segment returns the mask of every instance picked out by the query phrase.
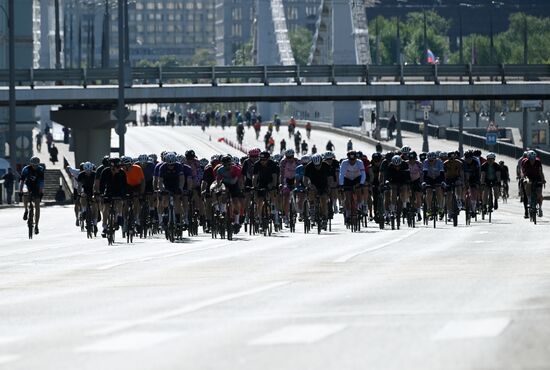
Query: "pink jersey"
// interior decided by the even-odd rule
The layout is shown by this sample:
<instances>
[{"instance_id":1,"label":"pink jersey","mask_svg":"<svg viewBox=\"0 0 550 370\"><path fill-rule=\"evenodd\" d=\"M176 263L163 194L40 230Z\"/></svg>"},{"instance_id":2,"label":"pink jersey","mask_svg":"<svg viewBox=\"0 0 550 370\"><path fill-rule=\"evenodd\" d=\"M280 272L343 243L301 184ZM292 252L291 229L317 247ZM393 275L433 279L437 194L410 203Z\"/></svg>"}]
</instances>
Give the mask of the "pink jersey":
<instances>
[{"instance_id":1,"label":"pink jersey","mask_svg":"<svg viewBox=\"0 0 550 370\"><path fill-rule=\"evenodd\" d=\"M287 158L285 157L280 163L280 170L281 182L284 183L286 179L294 179L295 175L295 170L298 164L298 162L296 158Z\"/></svg>"}]
</instances>

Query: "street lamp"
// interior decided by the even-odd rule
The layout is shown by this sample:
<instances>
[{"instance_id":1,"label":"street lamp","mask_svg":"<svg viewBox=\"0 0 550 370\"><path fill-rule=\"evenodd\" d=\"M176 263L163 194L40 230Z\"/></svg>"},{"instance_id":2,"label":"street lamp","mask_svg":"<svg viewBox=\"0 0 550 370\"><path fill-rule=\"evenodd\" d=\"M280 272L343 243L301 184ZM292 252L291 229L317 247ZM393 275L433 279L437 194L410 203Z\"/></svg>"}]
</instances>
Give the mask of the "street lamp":
<instances>
[{"instance_id":1,"label":"street lamp","mask_svg":"<svg viewBox=\"0 0 550 370\"><path fill-rule=\"evenodd\" d=\"M8 12L4 7L0 5L0 8L6 17L8 25L8 43L9 65L9 138L10 160L10 166L15 174L17 162L16 157L16 107L15 84L15 47L14 20L14 0L8 0Z\"/></svg>"}]
</instances>

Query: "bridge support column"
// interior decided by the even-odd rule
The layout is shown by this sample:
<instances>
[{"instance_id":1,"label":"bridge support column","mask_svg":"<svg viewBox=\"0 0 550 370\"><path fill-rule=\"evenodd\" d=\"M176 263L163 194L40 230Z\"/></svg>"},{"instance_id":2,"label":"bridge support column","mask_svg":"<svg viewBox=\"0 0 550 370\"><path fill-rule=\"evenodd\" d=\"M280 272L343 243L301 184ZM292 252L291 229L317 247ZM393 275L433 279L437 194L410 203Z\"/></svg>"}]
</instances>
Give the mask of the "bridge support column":
<instances>
[{"instance_id":1,"label":"bridge support column","mask_svg":"<svg viewBox=\"0 0 550 370\"><path fill-rule=\"evenodd\" d=\"M333 7L332 18L332 25L338 25L333 27L332 50L333 64L357 64L355 43L351 7L348 2L338 2L334 1L332 7ZM344 125L351 125L356 126L360 110L360 101L340 101L333 103L333 123L335 127L340 127Z\"/></svg>"},{"instance_id":2,"label":"bridge support column","mask_svg":"<svg viewBox=\"0 0 550 370\"><path fill-rule=\"evenodd\" d=\"M75 154L75 160L76 164L83 162L90 161L96 164L100 164L101 160L104 155L109 155L111 151L111 129L116 125L116 118L112 115L113 110L97 109L66 109L62 108L58 110L50 112L50 116L53 121L70 128L73 139Z\"/></svg>"}]
</instances>

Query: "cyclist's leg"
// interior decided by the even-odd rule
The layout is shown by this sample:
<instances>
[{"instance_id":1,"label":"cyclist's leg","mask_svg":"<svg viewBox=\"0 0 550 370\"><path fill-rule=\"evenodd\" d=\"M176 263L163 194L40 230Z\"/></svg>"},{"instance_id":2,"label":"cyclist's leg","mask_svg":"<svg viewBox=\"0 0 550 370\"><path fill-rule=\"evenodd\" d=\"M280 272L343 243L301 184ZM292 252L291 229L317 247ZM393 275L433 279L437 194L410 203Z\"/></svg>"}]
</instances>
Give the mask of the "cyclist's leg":
<instances>
[{"instance_id":1,"label":"cyclist's leg","mask_svg":"<svg viewBox=\"0 0 550 370\"><path fill-rule=\"evenodd\" d=\"M391 184L391 202L389 206L390 211L396 211L397 207L397 198L398 188L397 184Z\"/></svg>"},{"instance_id":2,"label":"cyclist's leg","mask_svg":"<svg viewBox=\"0 0 550 370\"><path fill-rule=\"evenodd\" d=\"M326 191L324 191L321 193L320 200L320 211L322 216L325 220L328 219L328 196Z\"/></svg>"}]
</instances>

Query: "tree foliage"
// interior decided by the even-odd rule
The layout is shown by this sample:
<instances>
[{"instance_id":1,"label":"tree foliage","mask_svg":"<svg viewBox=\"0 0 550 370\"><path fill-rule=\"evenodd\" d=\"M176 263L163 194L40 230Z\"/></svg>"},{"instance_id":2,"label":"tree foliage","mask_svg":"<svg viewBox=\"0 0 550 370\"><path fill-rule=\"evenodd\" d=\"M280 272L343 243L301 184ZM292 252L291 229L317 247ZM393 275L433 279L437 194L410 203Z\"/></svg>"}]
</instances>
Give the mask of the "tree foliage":
<instances>
[{"instance_id":1,"label":"tree foliage","mask_svg":"<svg viewBox=\"0 0 550 370\"><path fill-rule=\"evenodd\" d=\"M254 62L252 52L252 40L250 40L250 41L240 46L235 52L232 60L234 65L254 65Z\"/></svg>"},{"instance_id":2,"label":"tree foliage","mask_svg":"<svg viewBox=\"0 0 550 370\"><path fill-rule=\"evenodd\" d=\"M525 24L527 25L528 45L528 64L550 63L550 18L541 18L520 13L512 13L509 19L509 26L506 31L494 35L494 47L491 59L490 39L488 35L472 34L463 36L464 48L464 62L479 64L501 63L508 64L522 64L524 59L524 36ZM405 19L400 21L401 51L404 63L415 64L424 63L426 59L426 49L430 49L434 54L440 58L441 63L460 63L459 51L450 52L448 33L452 22L431 11L427 11L426 16L426 24L427 36L426 47L424 47L424 14L420 12L409 13ZM388 64L394 64L399 63L399 53L397 43L397 18L385 18L380 16L369 22L370 40L373 63Z\"/></svg>"},{"instance_id":3,"label":"tree foliage","mask_svg":"<svg viewBox=\"0 0 550 370\"><path fill-rule=\"evenodd\" d=\"M298 27L293 31L289 31L289 39L296 64L299 65L306 65L308 61L311 49L312 42L313 38L311 31L306 28L302 27Z\"/></svg>"}]
</instances>

